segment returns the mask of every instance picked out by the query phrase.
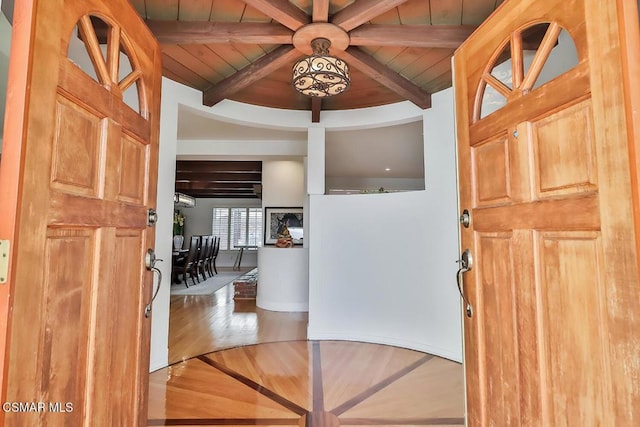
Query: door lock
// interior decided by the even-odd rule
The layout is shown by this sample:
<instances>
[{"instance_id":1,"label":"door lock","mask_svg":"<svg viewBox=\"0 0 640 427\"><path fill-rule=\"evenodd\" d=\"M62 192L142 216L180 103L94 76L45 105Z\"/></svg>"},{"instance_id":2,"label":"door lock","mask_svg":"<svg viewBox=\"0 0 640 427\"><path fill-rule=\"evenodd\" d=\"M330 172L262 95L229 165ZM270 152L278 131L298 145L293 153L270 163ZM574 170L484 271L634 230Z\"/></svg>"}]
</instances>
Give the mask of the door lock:
<instances>
[{"instance_id":1,"label":"door lock","mask_svg":"<svg viewBox=\"0 0 640 427\"><path fill-rule=\"evenodd\" d=\"M149 208L147 212L147 226L152 227L156 225L158 218L157 212L153 209Z\"/></svg>"},{"instance_id":2,"label":"door lock","mask_svg":"<svg viewBox=\"0 0 640 427\"><path fill-rule=\"evenodd\" d=\"M469 318L473 316L473 308L466 296L464 295L463 286L463 274L471 270L473 266L473 257L469 249L467 249L461 254L461 259L457 261L460 265L456 278L457 278L457 284L460 295L462 299L466 305L466 314Z\"/></svg>"},{"instance_id":3,"label":"door lock","mask_svg":"<svg viewBox=\"0 0 640 427\"><path fill-rule=\"evenodd\" d=\"M469 212L466 208L462 213L459 219L461 225L462 224L465 228L469 228L471 221L471 217Z\"/></svg>"}]
</instances>

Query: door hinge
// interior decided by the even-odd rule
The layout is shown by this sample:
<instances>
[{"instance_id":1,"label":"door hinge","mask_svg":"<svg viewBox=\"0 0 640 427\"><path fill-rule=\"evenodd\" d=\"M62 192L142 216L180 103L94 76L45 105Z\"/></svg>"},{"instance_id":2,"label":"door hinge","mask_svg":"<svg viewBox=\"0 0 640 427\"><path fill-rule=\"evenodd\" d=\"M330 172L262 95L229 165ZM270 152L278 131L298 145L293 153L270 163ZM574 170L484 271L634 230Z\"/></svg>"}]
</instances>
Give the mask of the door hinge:
<instances>
[{"instance_id":1,"label":"door hinge","mask_svg":"<svg viewBox=\"0 0 640 427\"><path fill-rule=\"evenodd\" d=\"M8 279L9 261L9 250L10 244L9 240L0 240L0 284L7 283Z\"/></svg>"}]
</instances>

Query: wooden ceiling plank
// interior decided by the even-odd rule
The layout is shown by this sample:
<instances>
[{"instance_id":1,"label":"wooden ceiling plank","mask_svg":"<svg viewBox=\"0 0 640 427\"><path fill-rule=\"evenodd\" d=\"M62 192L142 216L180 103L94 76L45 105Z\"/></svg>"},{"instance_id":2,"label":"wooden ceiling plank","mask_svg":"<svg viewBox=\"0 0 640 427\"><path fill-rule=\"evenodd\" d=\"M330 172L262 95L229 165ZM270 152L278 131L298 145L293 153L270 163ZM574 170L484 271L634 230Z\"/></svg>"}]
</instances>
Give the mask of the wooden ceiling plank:
<instances>
[{"instance_id":1,"label":"wooden ceiling plank","mask_svg":"<svg viewBox=\"0 0 640 427\"><path fill-rule=\"evenodd\" d=\"M465 26L439 25L435 26L427 25L388 25L368 24L359 27L350 32L350 46L393 46L427 48L441 48L456 49L475 30L476 26Z\"/></svg>"},{"instance_id":2,"label":"wooden ceiling plank","mask_svg":"<svg viewBox=\"0 0 640 427\"><path fill-rule=\"evenodd\" d=\"M234 74L238 70L218 53L216 48L221 45L215 44L211 45L195 44L185 44L179 46L201 61L206 63L219 74L226 78ZM222 80L222 79L212 82L215 84Z\"/></svg>"},{"instance_id":3,"label":"wooden ceiling plank","mask_svg":"<svg viewBox=\"0 0 640 427\"><path fill-rule=\"evenodd\" d=\"M313 0L312 22L316 23L321 22L328 22L329 12L329 0Z\"/></svg>"},{"instance_id":4,"label":"wooden ceiling plank","mask_svg":"<svg viewBox=\"0 0 640 427\"><path fill-rule=\"evenodd\" d=\"M422 54L417 60L406 65L400 61L396 64L394 66L396 70L407 78L413 81L414 78L422 73L427 68L431 66L432 64L437 63L444 59L450 60L453 53L453 50L443 49L429 49Z\"/></svg>"},{"instance_id":5,"label":"wooden ceiling plank","mask_svg":"<svg viewBox=\"0 0 640 427\"><path fill-rule=\"evenodd\" d=\"M399 12L397 7L388 10L388 11L370 19L368 22L371 24L394 25L399 25L401 24Z\"/></svg>"},{"instance_id":6,"label":"wooden ceiling plank","mask_svg":"<svg viewBox=\"0 0 640 427\"><path fill-rule=\"evenodd\" d=\"M209 21L217 22L234 22L239 23L242 17L242 15L246 7L245 3L239 0L214 0Z\"/></svg>"},{"instance_id":7,"label":"wooden ceiling plank","mask_svg":"<svg viewBox=\"0 0 640 427\"><path fill-rule=\"evenodd\" d=\"M431 95L412 83L408 80L386 66L378 62L377 60L356 47L350 47L345 51L343 56L351 67L356 67L369 76L403 97L409 100L421 108L425 109L431 107Z\"/></svg>"},{"instance_id":8,"label":"wooden ceiling plank","mask_svg":"<svg viewBox=\"0 0 640 427\"><path fill-rule=\"evenodd\" d=\"M277 23L235 23L184 21L169 21L147 20L146 23L161 44L210 44L221 43L266 44L291 44L293 35L291 30Z\"/></svg>"},{"instance_id":9,"label":"wooden ceiling plank","mask_svg":"<svg viewBox=\"0 0 640 427\"><path fill-rule=\"evenodd\" d=\"M162 47L163 53L173 59L212 84L223 79L225 76L221 75L216 68L211 66L211 62L204 58L198 57L182 47L178 45L166 45Z\"/></svg>"},{"instance_id":10,"label":"wooden ceiling plank","mask_svg":"<svg viewBox=\"0 0 640 427\"><path fill-rule=\"evenodd\" d=\"M179 0L156 0L150 1L146 0L146 17L150 19L165 20L178 20L179 4Z\"/></svg>"},{"instance_id":11,"label":"wooden ceiling plank","mask_svg":"<svg viewBox=\"0 0 640 427\"><path fill-rule=\"evenodd\" d=\"M189 86L202 90L207 87L209 87L212 83L202 77L168 55L164 53L162 54L163 70L169 70L176 75L180 76L181 79L189 82Z\"/></svg>"},{"instance_id":12,"label":"wooden ceiling plank","mask_svg":"<svg viewBox=\"0 0 640 427\"><path fill-rule=\"evenodd\" d=\"M407 1L408 0L358 0L335 14L332 18L331 23L339 26L348 32L357 27L386 12Z\"/></svg>"},{"instance_id":13,"label":"wooden ceiling plank","mask_svg":"<svg viewBox=\"0 0 640 427\"><path fill-rule=\"evenodd\" d=\"M264 23L275 23L273 19L257 9L248 4L245 4L245 9L242 15L240 22L243 23L259 22Z\"/></svg>"},{"instance_id":14,"label":"wooden ceiling plank","mask_svg":"<svg viewBox=\"0 0 640 427\"><path fill-rule=\"evenodd\" d=\"M310 22L309 17L306 13L291 3L287 0L243 0L244 2L287 27L294 31L307 24Z\"/></svg>"},{"instance_id":15,"label":"wooden ceiling plank","mask_svg":"<svg viewBox=\"0 0 640 427\"><path fill-rule=\"evenodd\" d=\"M463 0L462 11L462 24L467 25L474 25L479 26L496 8L496 0Z\"/></svg>"},{"instance_id":16,"label":"wooden ceiling plank","mask_svg":"<svg viewBox=\"0 0 640 427\"><path fill-rule=\"evenodd\" d=\"M430 0L431 22L432 25L460 25L462 22L462 4L463 0Z\"/></svg>"},{"instance_id":17,"label":"wooden ceiling plank","mask_svg":"<svg viewBox=\"0 0 640 427\"><path fill-rule=\"evenodd\" d=\"M409 0L404 4L397 6L401 24L408 25L425 25L431 23L431 18L429 4L423 0Z\"/></svg>"},{"instance_id":18,"label":"wooden ceiling plank","mask_svg":"<svg viewBox=\"0 0 640 427\"><path fill-rule=\"evenodd\" d=\"M179 7L179 21L208 21L210 17L213 4L213 0L180 0Z\"/></svg>"},{"instance_id":19,"label":"wooden ceiling plank","mask_svg":"<svg viewBox=\"0 0 640 427\"><path fill-rule=\"evenodd\" d=\"M203 92L203 105L212 106L241 89L259 80L294 59L300 56L300 53L291 46L288 45L279 47L270 53L265 55L250 65L246 67L212 87Z\"/></svg>"}]
</instances>

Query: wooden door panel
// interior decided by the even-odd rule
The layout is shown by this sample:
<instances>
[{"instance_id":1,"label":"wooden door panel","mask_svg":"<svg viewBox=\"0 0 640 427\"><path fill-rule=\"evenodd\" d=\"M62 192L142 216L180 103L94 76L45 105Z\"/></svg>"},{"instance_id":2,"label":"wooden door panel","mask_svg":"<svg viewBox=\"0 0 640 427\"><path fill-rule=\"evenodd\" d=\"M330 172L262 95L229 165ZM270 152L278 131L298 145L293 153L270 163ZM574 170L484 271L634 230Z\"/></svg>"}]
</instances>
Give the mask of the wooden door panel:
<instances>
[{"instance_id":1,"label":"wooden door panel","mask_svg":"<svg viewBox=\"0 0 640 427\"><path fill-rule=\"evenodd\" d=\"M587 99L575 105L564 108L557 112L532 123L532 139L536 175L535 179L536 197L541 198L584 193L597 190L597 181L596 160L592 127L591 112L591 101Z\"/></svg>"},{"instance_id":2,"label":"wooden door panel","mask_svg":"<svg viewBox=\"0 0 640 427\"><path fill-rule=\"evenodd\" d=\"M546 425L572 425L574 420L583 420L580 425L599 425L606 424L603 414L603 407L607 396L606 385L609 380L605 332L606 317L602 303L604 286L603 273L600 268L602 264L602 244L599 232L542 232L537 235L539 287L540 323L539 345L542 351L541 381L547 391L544 402Z\"/></svg>"},{"instance_id":3,"label":"wooden door panel","mask_svg":"<svg viewBox=\"0 0 640 427\"><path fill-rule=\"evenodd\" d=\"M43 309L44 313L45 330L41 352L43 358L38 375L43 379L40 388L47 391L45 401L55 396L55 402L73 402L76 412L71 412L68 422L82 425L84 398L87 376L78 374L88 372L89 334L90 314L92 302L91 293L95 268L95 238L92 230L55 227L48 229L44 261L45 281L42 294L47 295ZM67 323L75 324L75 328L64 327Z\"/></svg>"},{"instance_id":4,"label":"wooden door panel","mask_svg":"<svg viewBox=\"0 0 640 427\"><path fill-rule=\"evenodd\" d=\"M494 205L505 204L510 201L510 174L509 161L510 155L508 142L506 136L502 136L472 147L472 166L474 173L474 178L479 184L476 189L474 206L478 207Z\"/></svg>"},{"instance_id":5,"label":"wooden door panel","mask_svg":"<svg viewBox=\"0 0 640 427\"><path fill-rule=\"evenodd\" d=\"M512 397L519 395L519 377L517 321L515 299L516 291L514 283L513 258L515 250L512 233L477 233L476 251L478 258L482 264L477 279L477 300L484 309L477 314L480 320L488 312L497 317L490 327L485 321L480 333L480 340L486 348L494 351L485 352L486 356L480 376L483 380L484 393L487 406L483 409L487 425L506 426L516 424L519 417L519 400Z\"/></svg>"},{"instance_id":6,"label":"wooden door panel","mask_svg":"<svg viewBox=\"0 0 640 427\"><path fill-rule=\"evenodd\" d=\"M59 95L58 96L56 114L56 127L54 139L52 177L52 188L62 191L96 197L100 194L100 178L103 173L104 155L102 136L101 118Z\"/></svg>"},{"instance_id":7,"label":"wooden door panel","mask_svg":"<svg viewBox=\"0 0 640 427\"><path fill-rule=\"evenodd\" d=\"M121 145L120 149L121 157L120 164L124 164L129 165L125 168L120 168L120 174L118 200L136 204L143 204L145 201L146 178L150 160L150 154L147 144L132 137L124 133L120 141Z\"/></svg>"}]
</instances>

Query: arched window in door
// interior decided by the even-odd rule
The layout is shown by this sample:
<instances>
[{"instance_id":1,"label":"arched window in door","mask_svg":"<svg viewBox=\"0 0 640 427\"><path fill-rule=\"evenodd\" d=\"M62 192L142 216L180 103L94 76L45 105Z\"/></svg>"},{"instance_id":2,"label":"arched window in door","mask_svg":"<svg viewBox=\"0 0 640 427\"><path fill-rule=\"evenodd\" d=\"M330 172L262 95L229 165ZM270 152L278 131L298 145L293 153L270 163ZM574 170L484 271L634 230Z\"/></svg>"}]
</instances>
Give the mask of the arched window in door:
<instances>
[{"instance_id":1,"label":"arched window in door","mask_svg":"<svg viewBox=\"0 0 640 427\"><path fill-rule=\"evenodd\" d=\"M570 34L556 22L544 22L527 26L511 34L511 37L503 42L492 56L481 78L475 101L473 120L475 122L487 116L508 104L509 102L526 95L532 91L575 67L579 62L579 56L574 42Z\"/></svg>"},{"instance_id":2,"label":"arched window in door","mask_svg":"<svg viewBox=\"0 0 640 427\"><path fill-rule=\"evenodd\" d=\"M67 53L68 58L94 80L106 89L121 98L126 104L143 117L148 118L148 108L145 94L146 90L143 81L143 73L128 37L117 25L111 24L109 20L95 15L85 15L78 21L70 38Z\"/></svg>"}]
</instances>

